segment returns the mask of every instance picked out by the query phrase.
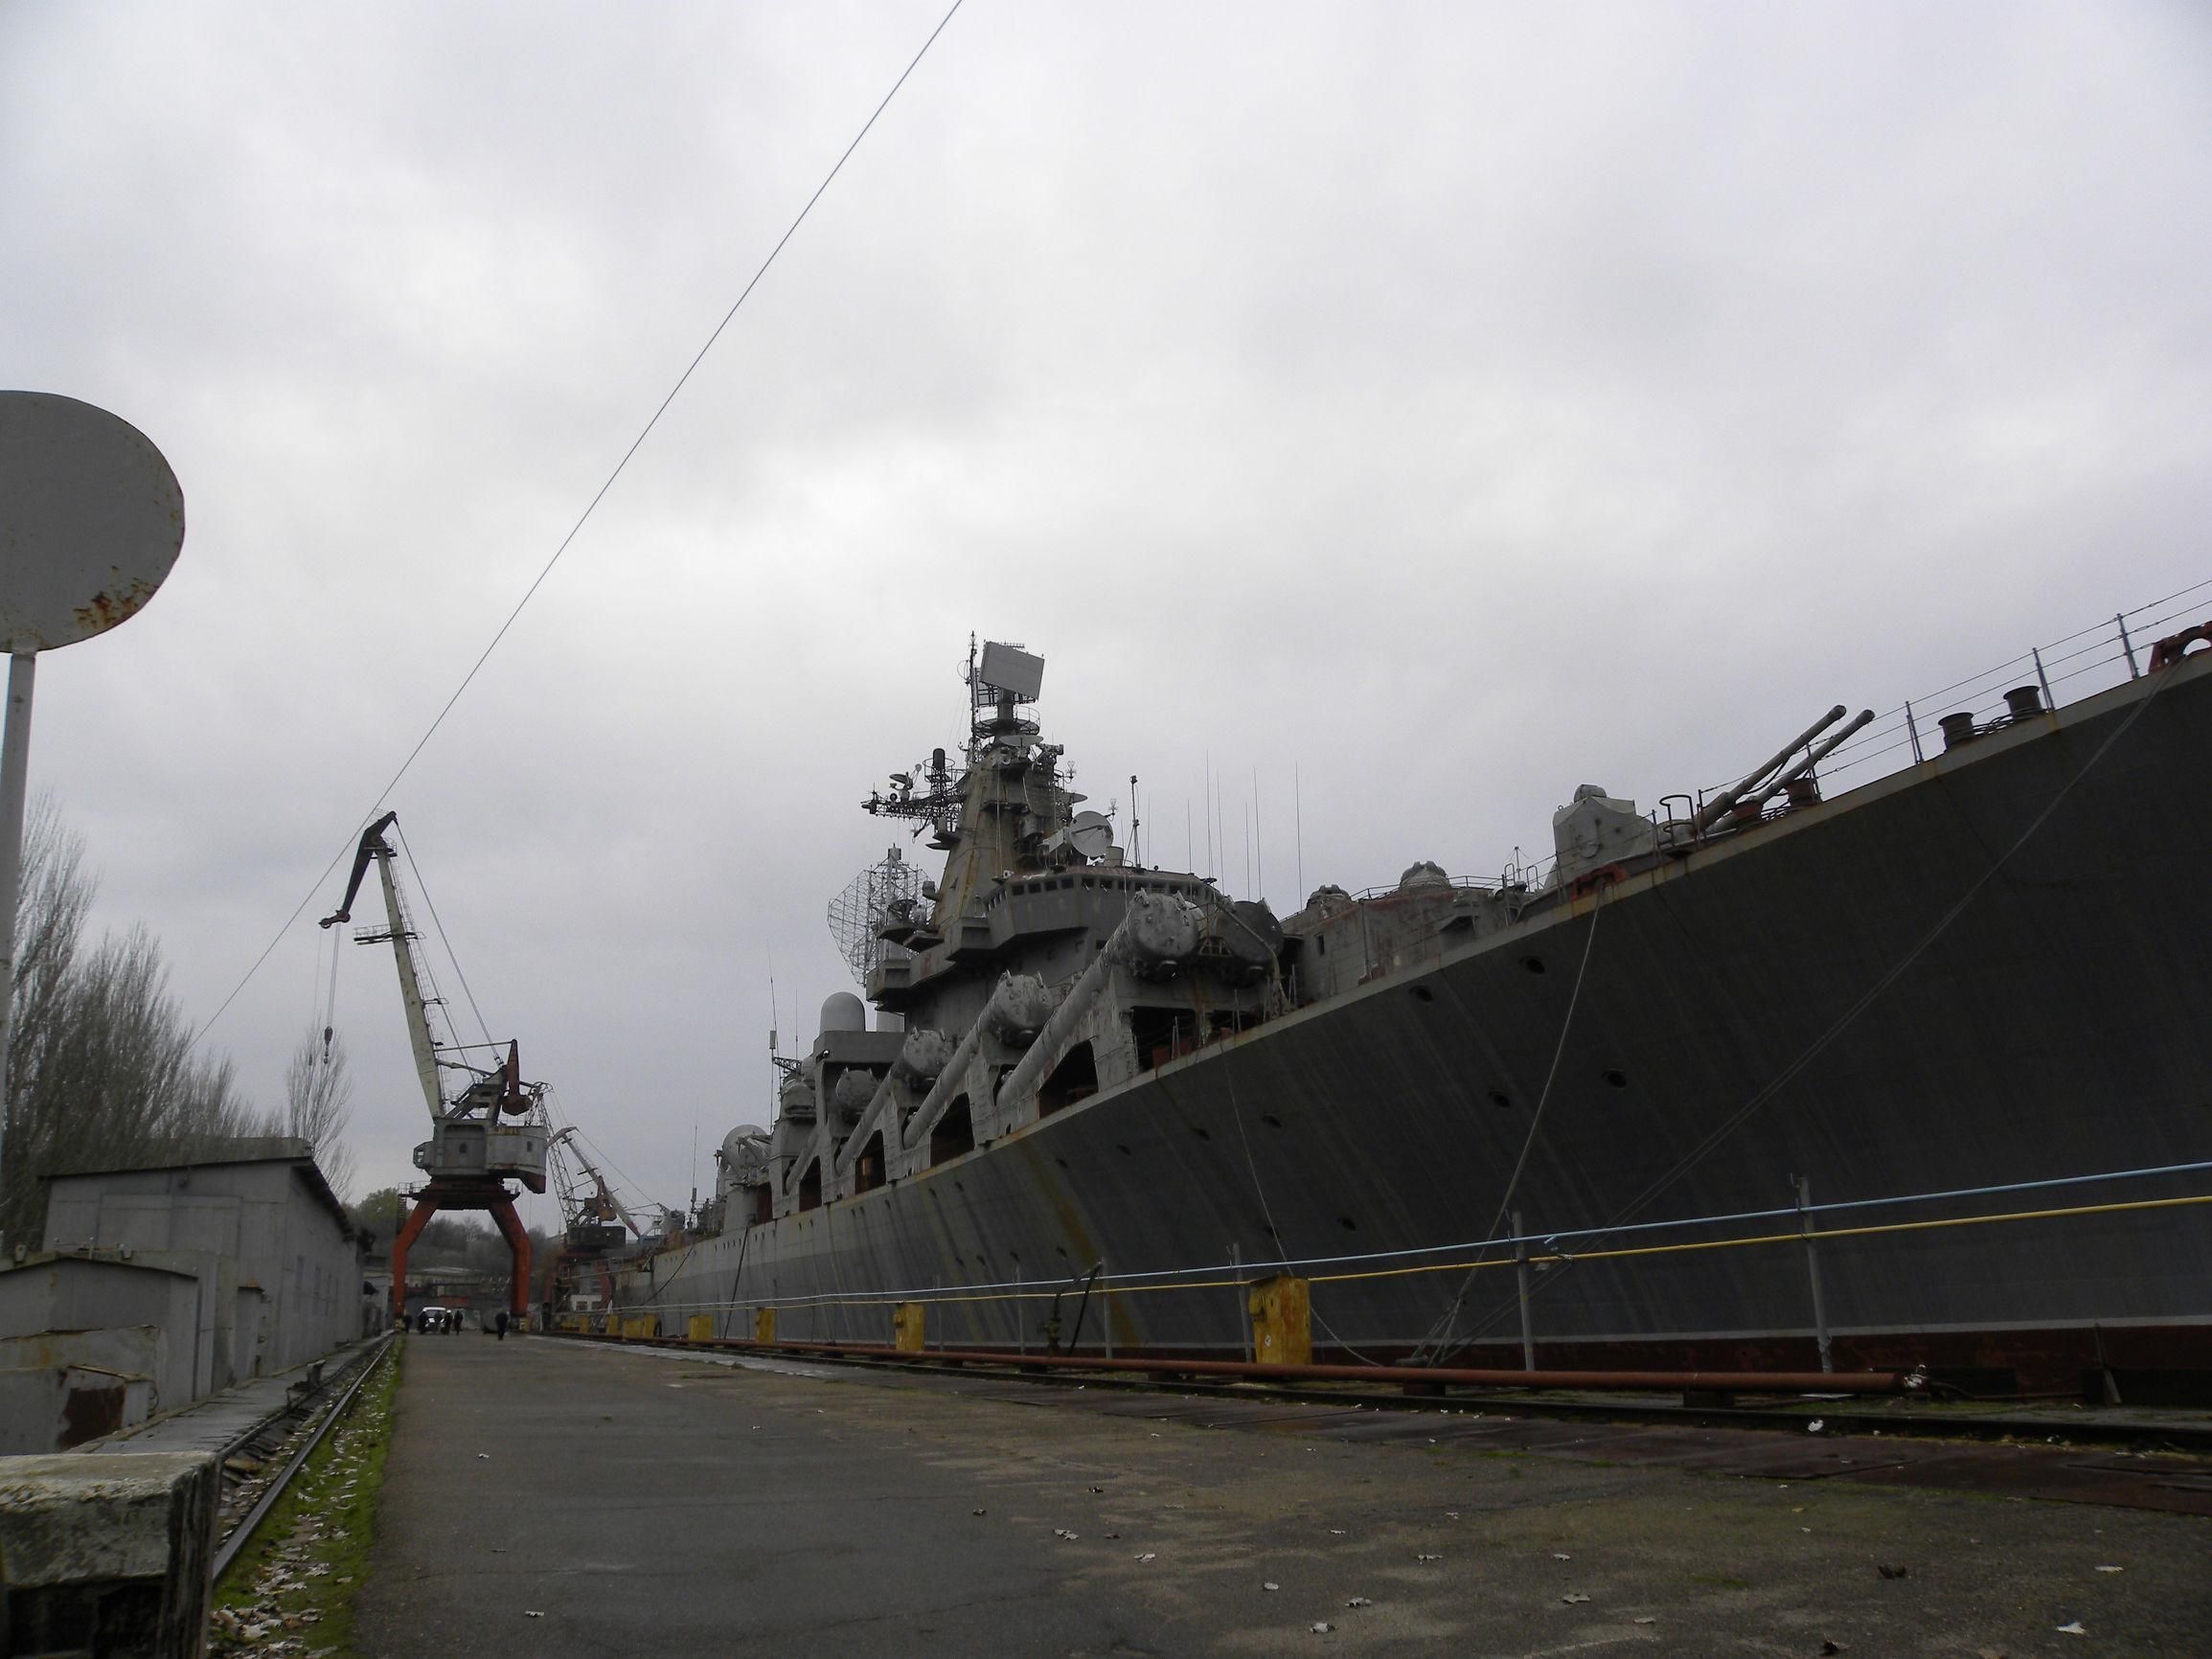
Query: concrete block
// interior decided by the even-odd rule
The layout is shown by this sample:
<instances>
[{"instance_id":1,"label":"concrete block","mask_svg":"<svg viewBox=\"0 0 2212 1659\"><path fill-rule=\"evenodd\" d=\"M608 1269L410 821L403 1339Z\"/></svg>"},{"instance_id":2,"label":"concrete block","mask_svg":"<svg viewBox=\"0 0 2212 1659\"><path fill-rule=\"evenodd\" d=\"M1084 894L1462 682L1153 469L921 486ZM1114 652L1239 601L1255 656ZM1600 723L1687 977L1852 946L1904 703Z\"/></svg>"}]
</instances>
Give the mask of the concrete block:
<instances>
[{"instance_id":1,"label":"concrete block","mask_svg":"<svg viewBox=\"0 0 2212 1659\"><path fill-rule=\"evenodd\" d=\"M703 1341L713 1339L715 1319L709 1314L693 1314L687 1318L687 1336L689 1340Z\"/></svg>"},{"instance_id":2,"label":"concrete block","mask_svg":"<svg viewBox=\"0 0 2212 1659\"><path fill-rule=\"evenodd\" d=\"M777 1311L773 1307L756 1308L754 1340L761 1345L772 1345L776 1342Z\"/></svg>"},{"instance_id":3,"label":"concrete block","mask_svg":"<svg viewBox=\"0 0 2212 1659\"><path fill-rule=\"evenodd\" d=\"M922 1352L925 1347L925 1307L921 1302L896 1304L893 1310L894 1345L897 1351L903 1352Z\"/></svg>"},{"instance_id":4,"label":"concrete block","mask_svg":"<svg viewBox=\"0 0 2212 1659\"><path fill-rule=\"evenodd\" d=\"M218 1477L216 1459L199 1453L98 1453L0 1458L0 1580L6 1595L5 1653L14 1655L83 1652L114 1659L195 1659L202 1651L214 1550Z\"/></svg>"}]
</instances>

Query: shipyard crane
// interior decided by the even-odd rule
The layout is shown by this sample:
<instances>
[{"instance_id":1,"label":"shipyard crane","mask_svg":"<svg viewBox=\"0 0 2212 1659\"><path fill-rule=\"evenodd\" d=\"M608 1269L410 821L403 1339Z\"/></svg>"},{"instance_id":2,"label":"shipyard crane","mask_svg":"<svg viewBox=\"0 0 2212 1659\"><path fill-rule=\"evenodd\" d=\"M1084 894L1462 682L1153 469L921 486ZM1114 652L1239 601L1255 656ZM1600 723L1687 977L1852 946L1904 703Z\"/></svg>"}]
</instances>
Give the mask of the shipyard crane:
<instances>
[{"instance_id":1,"label":"shipyard crane","mask_svg":"<svg viewBox=\"0 0 2212 1659\"><path fill-rule=\"evenodd\" d=\"M548 1153L559 1184L564 1216L572 1237L584 1227L610 1228L617 1222L643 1240L648 1231L614 1192L604 1175L574 1142L578 1131L572 1125L556 1131L548 1143ZM572 1158L595 1190L586 1195L565 1170L564 1160ZM624 1241L618 1238L610 1241L599 1240L600 1247L610 1247Z\"/></svg>"},{"instance_id":2,"label":"shipyard crane","mask_svg":"<svg viewBox=\"0 0 2212 1659\"><path fill-rule=\"evenodd\" d=\"M539 1193L546 1190L547 1134L541 1086L522 1082L517 1043L511 1040L503 1062L487 1070L461 1062L459 1044L440 1046L432 1035L428 1012L437 1000L424 994L414 949L418 935L409 922L394 866L395 851L384 836L398 816L388 811L364 830L341 906L318 924L325 928L352 920L352 909L372 861L376 864L385 902L386 925L359 927L353 935L358 944L392 944L413 1058L431 1122L430 1139L415 1148L414 1162L427 1179L413 1194L413 1208L393 1244L393 1317L404 1321L406 1253L440 1210L481 1210L490 1213L510 1246L513 1261L509 1308L518 1318L529 1311L531 1241L513 1208L510 1178ZM467 1081L449 1096L441 1083L442 1069L467 1073Z\"/></svg>"},{"instance_id":3,"label":"shipyard crane","mask_svg":"<svg viewBox=\"0 0 2212 1659\"><path fill-rule=\"evenodd\" d=\"M587 1279L597 1279L597 1307L611 1307L614 1298L610 1259L625 1247L631 1234L644 1240L646 1228L617 1195L605 1178L576 1144L578 1129L573 1125L555 1131L548 1143L549 1162L566 1224L561 1247L548 1274L549 1315L571 1310ZM572 1159L591 1184L589 1191L568 1166Z\"/></svg>"}]
</instances>

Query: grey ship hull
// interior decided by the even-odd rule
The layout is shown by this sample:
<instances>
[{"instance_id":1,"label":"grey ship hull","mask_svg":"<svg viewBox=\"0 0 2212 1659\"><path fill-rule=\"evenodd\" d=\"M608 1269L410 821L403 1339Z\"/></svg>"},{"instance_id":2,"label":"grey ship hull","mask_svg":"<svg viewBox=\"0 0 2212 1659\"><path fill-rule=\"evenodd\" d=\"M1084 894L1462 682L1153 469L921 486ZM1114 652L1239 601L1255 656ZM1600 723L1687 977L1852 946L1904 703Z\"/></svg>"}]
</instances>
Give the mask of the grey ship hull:
<instances>
[{"instance_id":1,"label":"grey ship hull","mask_svg":"<svg viewBox=\"0 0 2212 1659\"><path fill-rule=\"evenodd\" d=\"M1244 1340L1236 1290L1135 1287L1223 1279L1233 1252L1244 1264L1421 1250L1488 1237L1557 1050L1559 1068L1514 1204L1532 1234L1775 1210L1805 1175L1816 1202L1878 1199L2212 1161L2212 894L2202 862L2212 799L2212 672L2196 659L1960 749L1220 1042L891 1187L691 1244L620 1277L617 1301L675 1335L702 1312L720 1333L748 1334L752 1307L779 1303L782 1337L888 1341L886 1292L1054 1283L1103 1260L1116 1349L1238 1353ZM2212 1192L2202 1171L1823 1216L1824 1229L2064 1209L2078 1214L1824 1239L1817 1263L1839 1357L2006 1363L2039 1348L2038 1332L2156 1333L2145 1363L2202 1363L2212 1298L2212 1206L2106 1209ZM1546 1364L1675 1343L1677 1353L1804 1360L1813 1319L1806 1250L1795 1242L1608 1257L1605 1251L1795 1232L1792 1218L1627 1233L1567 1243L1578 1260L1535 1272L1529 1322ZM1328 1277L1472 1260L1464 1252L1312 1265L1316 1349L1404 1353L1465 1284L1460 1332L1519 1357L1514 1270ZM1035 1346L1044 1303L988 1289L931 1307L933 1342Z\"/></svg>"}]
</instances>

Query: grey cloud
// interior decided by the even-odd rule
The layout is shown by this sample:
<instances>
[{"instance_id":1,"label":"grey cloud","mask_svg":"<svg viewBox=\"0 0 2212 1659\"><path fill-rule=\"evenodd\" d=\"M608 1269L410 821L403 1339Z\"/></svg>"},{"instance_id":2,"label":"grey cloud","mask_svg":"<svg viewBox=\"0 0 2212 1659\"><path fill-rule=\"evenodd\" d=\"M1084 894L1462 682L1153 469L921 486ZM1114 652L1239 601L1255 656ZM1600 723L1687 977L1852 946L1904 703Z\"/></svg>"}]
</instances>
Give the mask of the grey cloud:
<instances>
[{"instance_id":1,"label":"grey cloud","mask_svg":"<svg viewBox=\"0 0 2212 1659\"><path fill-rule=\"evenodd\" d=\"M1144 777L1152 848L1178 862L1209 759L1222 776L1234 878L1256 769L1269 896L1294 905L1293 879L1383 882L1418 855L1477 873L1544 844L1550 808L1586 780L1643 797L1716 781L1837 699L1884 705L2202 576L2212 374L2205 28L2172 7L988 8L965 9L703 367L394 800L486 1014L656 1199L683 1197L692 1132L765 1115L769 960L788 1042L845 976L821 922L827 898L892 838L855 807L879 776L956 736L967 632L1023 639L1049 656L1045 717L1102 803ZM35 769L90 836L110 920L144 918L166 940L187 1005L208 1013L312 880L939 12L860 6L740 17L714 10L322 12L80 7L0 11L0 200L29 232L0 247L11 379L112 406L164 445L185 485L193 528L171 588L123 634L59 654L43 672ZM338 1007L359 1068L364 1171L398 1179L419 1128L388 962L344 947ZM215 1034L271 1100L331 943L303 920Z\"/></svg>"}]
</instances>

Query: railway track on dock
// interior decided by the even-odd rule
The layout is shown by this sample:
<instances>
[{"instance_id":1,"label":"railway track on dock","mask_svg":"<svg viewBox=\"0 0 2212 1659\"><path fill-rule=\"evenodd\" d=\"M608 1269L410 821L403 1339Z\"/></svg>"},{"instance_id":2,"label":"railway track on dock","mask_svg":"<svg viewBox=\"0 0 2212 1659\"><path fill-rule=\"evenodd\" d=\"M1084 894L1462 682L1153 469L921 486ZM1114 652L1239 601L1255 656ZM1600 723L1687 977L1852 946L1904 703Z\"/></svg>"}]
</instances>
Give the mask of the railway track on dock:
<instances>
[{"instance_id":1,"label":"railway track on dock","mask_svg":"<svg viewBox=\"0 0 2212 1659\"><path fill-rule=\"evenodd\" d=\"M361 1389L392 1353L397 1337L391 1332L365 1347L339 1374L294 1388L281 1406L232 1441L223 1451L214 1575L218 1580L247 1545L323 1440L346 1416Z\"/></svg>"},{"instance_id":2,"label":"railway track on dock","mask_svg":"<svg viewBox=\"0 0 2212 1659\"><path fill-rule=\"evenodd\" d=\"M1067 1404L1107 1415L1359 1443L1464 1444L1475 1450L1625 1465L1657 1465L1723 1477L1777 1482L1834 1480L1847 1485L1929 1489L2212 1516L2212 1426L2197 1412L2071 1418L2003 1412L1986 1416L1925 1405L1888 1414L1833 1393L1736 1408L1678 1404L1648 1394L1569 1395L1549 1392L1407 1393L1402 1375L1373 1388L1209 1375L1189 1361L1163 1361L1138 1372L1093 1369L1083 1359L1044 1367L1034 1354L899 1352L859 1345L740 1343L566 1333L561 1340L621 1352L775 1370L809 1378L894 1374L918 1386L1031 1404Z\"/></svg>"},{"instance_id":3,"label":"railway track on dock","mask_svg":"<svg viewBox=\"0 0 2212 1659\"><path fill-rule=\"evenodd\" d=\"M1552 1374L1551 1386L1531 1386L1546 1374L1495 1374L1486 1387L1450 1388L1448 1379L1479 1374L1387 1367L1275 1367L1172 1359L1122 1359L987 1351L898 1351L878 1345L797 1342L767 1345L730 1339L630 1338L599 1333L555 1332L556 1339L597 1346L815 1366L850 1373L887 1373L977 1383L1016 1381L1037 1388L1162 1394L1225 1400L1264 1398L1310 1406L1416 1414L1476 1406L1539 1418L1605 1423L1781 1430L1800 1434L1817 1418L1819 1433L1921 1440L2125 1448L2133 1453L2212 1454L2212 1416L2193 1410L2037 1412L2036 1402L1995 1399L1938 1402L1917 1389L1892 1392L1885 1402L1870 1373L1858 1391L1841 1392L1833 1375L1678 1374L1630 1392L1586 1391L1587 1374Z\"/></svg>"}]
</instances>

